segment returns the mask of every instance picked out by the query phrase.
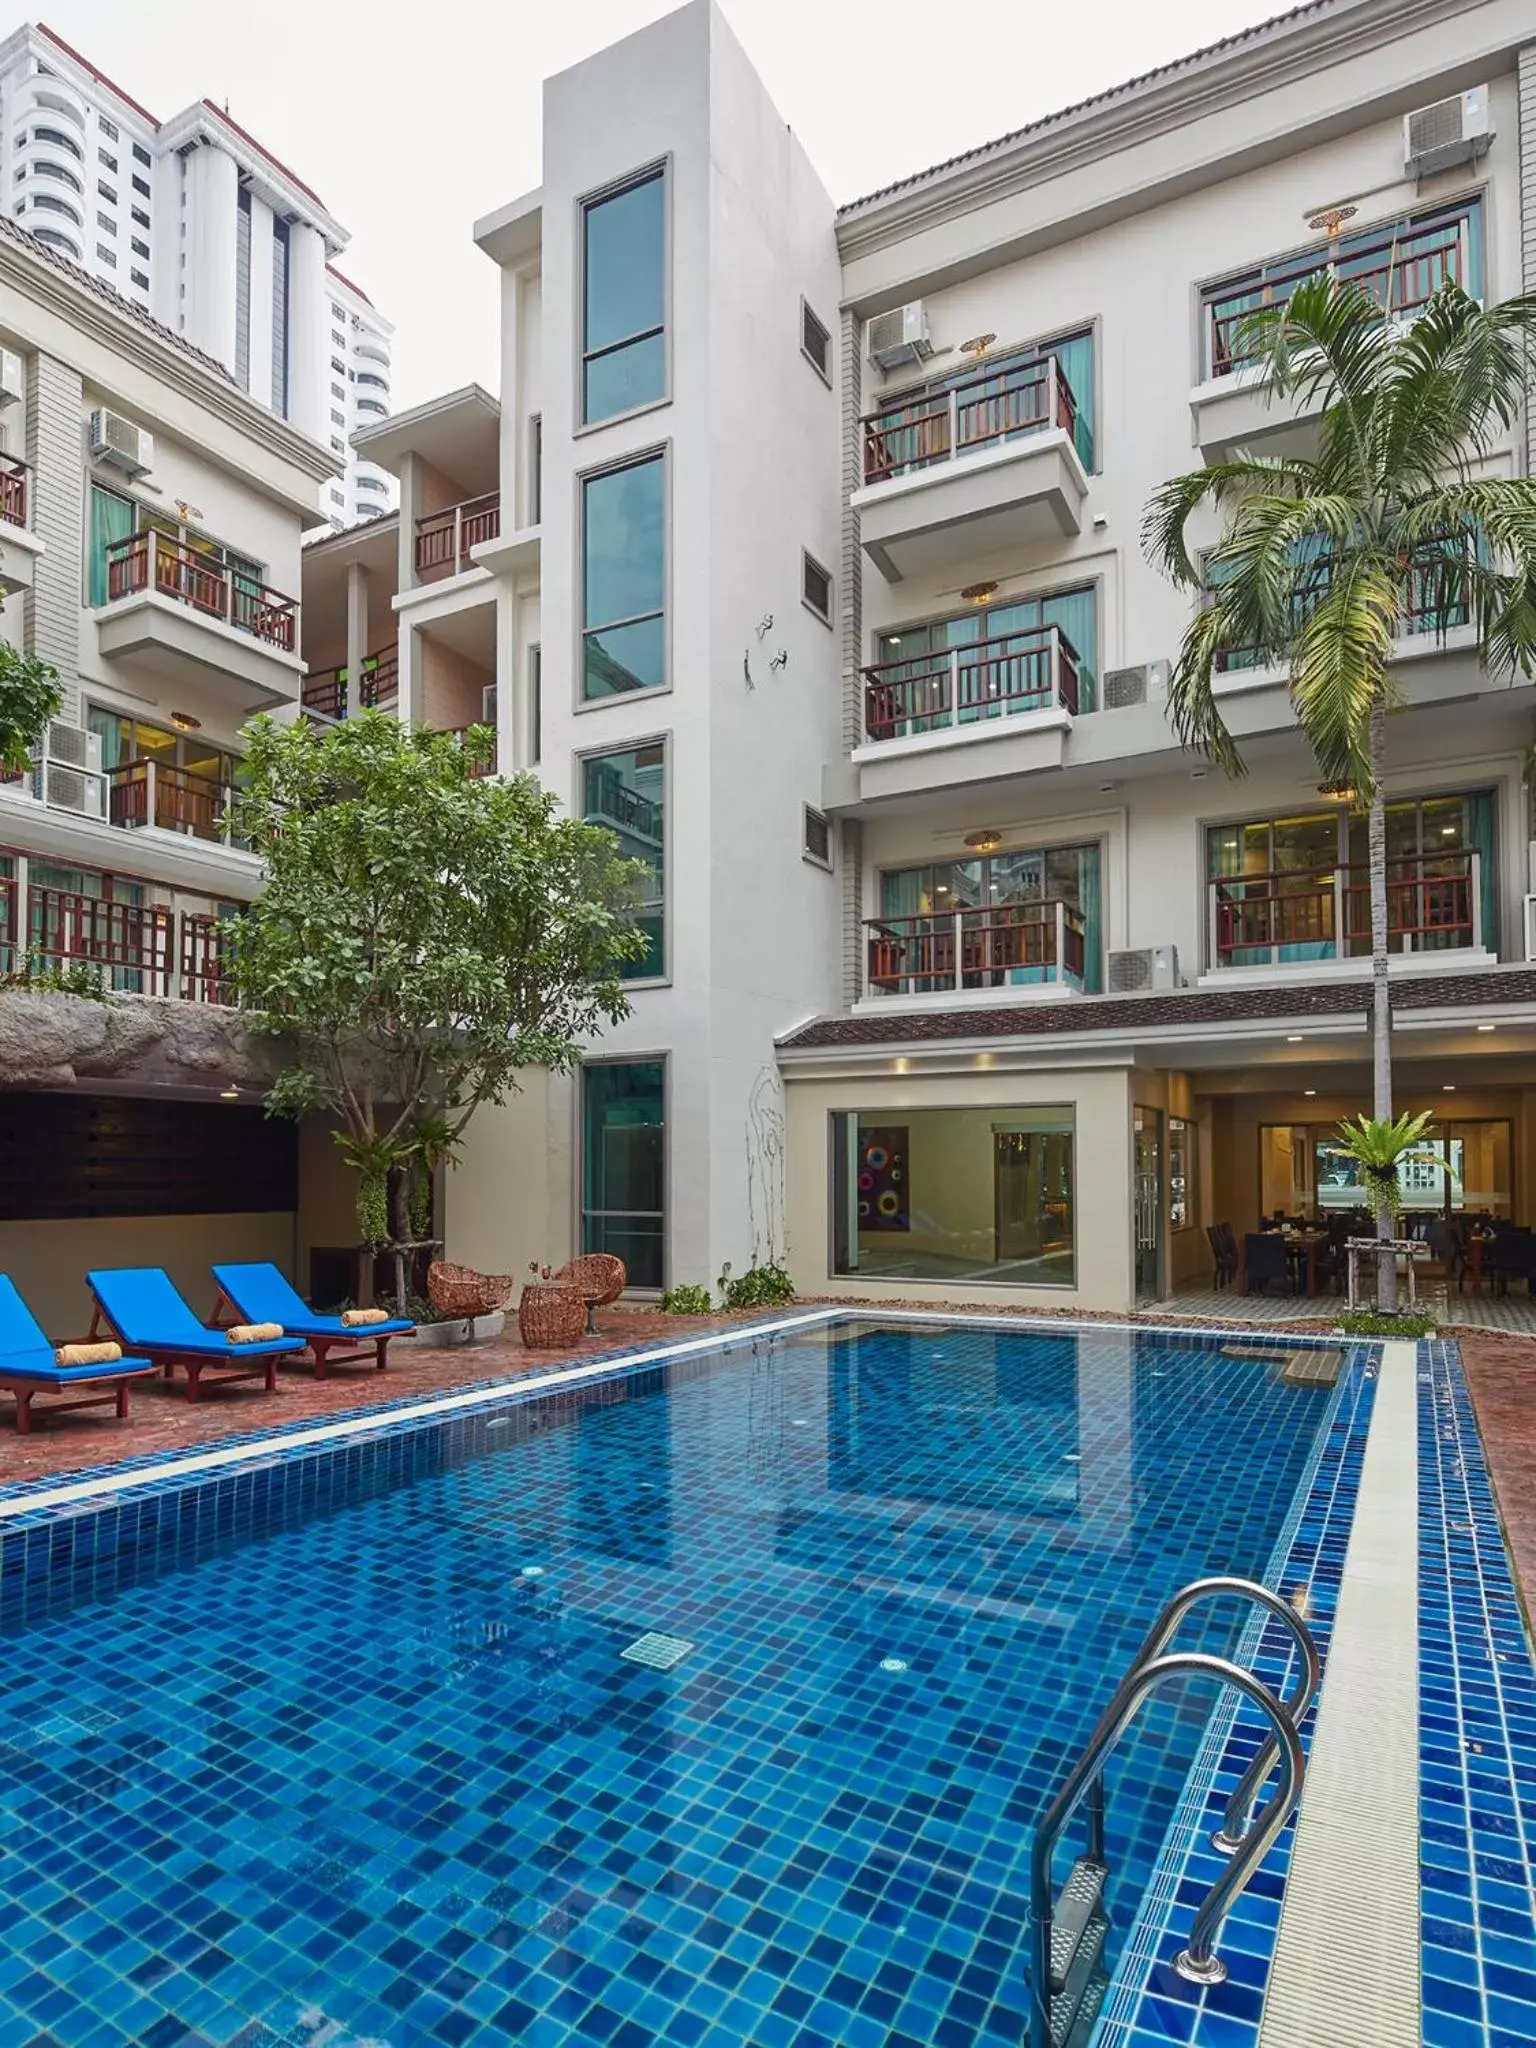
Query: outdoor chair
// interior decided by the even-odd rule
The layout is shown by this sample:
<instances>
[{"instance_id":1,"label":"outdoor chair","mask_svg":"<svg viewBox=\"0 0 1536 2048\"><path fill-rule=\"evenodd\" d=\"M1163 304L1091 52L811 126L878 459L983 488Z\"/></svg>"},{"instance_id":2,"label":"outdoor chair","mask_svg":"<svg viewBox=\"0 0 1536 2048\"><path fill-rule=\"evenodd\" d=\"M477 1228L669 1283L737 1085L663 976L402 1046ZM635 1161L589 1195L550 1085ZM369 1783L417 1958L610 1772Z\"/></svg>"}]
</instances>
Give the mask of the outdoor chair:
<instances>
[{"instance_id":1,"label":"outdoor chair","mask_svg":"<svg viewBox=\"0 0 1536 2048\"><path fill-rule=\"evenodd\" d=\"M32 1402L39 1393L71 1393L77 1397L56 1402L57 1412L113 1404L119 1420L129 1417L129 1381L154 1374L155 1366L151 1359L123 1355L88 1363L60 1364L53 1347L8 1276L0 1274L0 1390L12 1394L16 1401L16 1429L21 1435L32 1432Z\"/></svg>"},{"instance_id":2,"label":"outdoor chair","mask_svg":"<svg viewBox=\"0 0 1536 2048\"><path fill-rule=\"evenodd\" d=\"M261 1377L268 1392L275 1391L277 1362L305 1349L305 1340L298 1335L236 1343L228 1331L211 1329L200 1323L164 1271L157 1268L97 1269L86 1276L96 1303L90 1334L96 1338L103 1322L125 1346L163 1368L165 1379L171 1380L178 1365L186 1373L189 1403L199 1400L202 1382Z\"/></svg>"},{"instance_id":3,"label":"outdoor chair","mask_svg":"<svg viewBox=\"0 0 1536 2048\"><path fill-rule=\"evenodd\" d=\"M1238 1260L1235 1243L1232 1239L1230 1225L1214 1224L1207 1226L1206 1232L1213 1259L1213 1285L1218 1289L1230 1285L1236 1276Z\"/></svg>"},{"instance_id":4,"label":"outdoor chair","mask_svg":"<svg viewBox=\"0 0 1536 2048\"><path fill-rule=\"evenodd\" d=\"M627 1285L627 1271L623 1261L614 1255L591 1252L574 1258L560 1268L553 1277L556 1283L570 1286L583 1295L587 1309L587 1329L589 1333L596 1331L595 1310L618 1299Z\"/></svg>"},{"instance_id":5,"label":"outdoor chair","mask_svg":"<svg viewBox=\"0 0 1536 2048\"><path fill-rule=\"evenodd\" d=\"M371 1360L377 1370L386 1370L389 1339L414 1334L417 1325L407 1318L395 1317L363 1324L349 1324L343 1316L319 1313L308 1306L276 1266L268 1262L216 1264L212 1270L220 1292L220 1304L227 1304L238 1319L251 1323L279 1323L289 1337L303 1338L314 1360L316 1379L324 1378L329 1365Z\"/></svg>"},{"instance_id":6,"label":"outdoor chair","mask_svg":"<svg viewBox=\"0 0 1536 2048\"><path fill-rule=\"evenodd\" d=\"M1280 1282L1284 1291L1295 1291L1287 1243L1279 1233L1266 1233L1246 1233L1244 1241L1243 1274L1243 1293L1267 1292L1271 1282Z\"/></svg>"}]
</instances>

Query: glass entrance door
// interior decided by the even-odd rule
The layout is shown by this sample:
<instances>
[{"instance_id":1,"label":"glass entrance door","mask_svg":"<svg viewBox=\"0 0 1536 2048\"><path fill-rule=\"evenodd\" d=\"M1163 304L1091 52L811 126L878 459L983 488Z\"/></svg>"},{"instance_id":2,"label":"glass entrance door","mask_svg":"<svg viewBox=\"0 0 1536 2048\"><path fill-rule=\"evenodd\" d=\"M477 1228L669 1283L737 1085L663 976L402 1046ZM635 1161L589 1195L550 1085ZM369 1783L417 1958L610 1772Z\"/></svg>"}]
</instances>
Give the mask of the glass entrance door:
<instances>
[{"instance_id":1,"label":"glass entrance door","mask_svg":"<svg viewBox=\"0 0 1536 2048\"><path fill-rule=\"evenodd\" d=\"M1140 1304L1163 1298L1164 1203L1163 1198L1163 1111L1138 1105L1134 1107L1133 1215L1136 1301Z\"/></svg>"}]
</instances>

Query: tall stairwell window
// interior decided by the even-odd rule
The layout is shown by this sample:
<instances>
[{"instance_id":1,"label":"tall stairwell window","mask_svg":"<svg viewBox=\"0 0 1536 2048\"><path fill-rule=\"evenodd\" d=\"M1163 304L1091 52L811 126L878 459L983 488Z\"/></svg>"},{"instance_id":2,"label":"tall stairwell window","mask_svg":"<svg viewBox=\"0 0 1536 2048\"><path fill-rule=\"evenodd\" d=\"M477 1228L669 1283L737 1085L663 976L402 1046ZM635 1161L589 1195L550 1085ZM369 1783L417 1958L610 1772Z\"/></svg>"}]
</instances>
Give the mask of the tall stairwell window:
<instances>
[{"instance_id":1,"label":"tall stairwell window","mask_svg":"<svg viewBox=\"0 0 1536 2048\"><path fill-rule=\"evenodd\" d=\"M581 340L582 352L582 421L589 425L659 401L665 396L667 380L666 317L667 279L666 169L660 164L583 203Z\"/></svg>"}]
</instances>

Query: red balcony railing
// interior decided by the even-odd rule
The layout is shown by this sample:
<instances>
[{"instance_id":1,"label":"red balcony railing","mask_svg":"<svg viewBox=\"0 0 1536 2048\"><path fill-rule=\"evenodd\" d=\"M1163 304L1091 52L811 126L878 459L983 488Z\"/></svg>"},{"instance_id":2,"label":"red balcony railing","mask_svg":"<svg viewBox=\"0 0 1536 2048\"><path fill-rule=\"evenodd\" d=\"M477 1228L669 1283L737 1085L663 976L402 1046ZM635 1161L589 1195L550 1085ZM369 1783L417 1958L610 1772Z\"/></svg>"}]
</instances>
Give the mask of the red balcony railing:
<instances>
[{"instance_id":1,"label":"red balcony railing","mask_svg":"<svg viewBox=\"0 0 1536 2048\"><path fill-rule=\"evenodd\" d=\"M151 528L110 544L107 549L107 603L151 590L291 654L297 646L298 601L262 584L213 555L191 547Z\"/></svg>"},{"instance_id":2,"label":"red balcony railing","mask_svg":"<svg viewBox=\"0 0 1536 2048\"><path fill-rule=\"evenodd\" d=\"M24 528L27 526L29 471L28 465L19 458L0 452L0 521Z\"/></svg>"},{"instance_id":3,"label":"red balcony railing","mask_svg":"<svg viewBox=\"0 0 1536 2048\"><path fill-rule=\"evenodd\" d=\"M1075 396L1054 355L1040 361L979 376L943 391L907 400L898 399L861 419L864 482L870 485L962 456L978 448L1053 427L1064 428L1076 441L1079 419Z\"/></svg>"},{"instance_id":4,"label":"red balcony railing","mask_svg":"<svg viewBox=\"0 0 1536 2048\"><path fill-rule=\"evenodd\" d=\"M500 536L500 494L489 493L416 518L414 556L417 577L426 580L439 575L456 573L469 566L472 548Z\"/></svg>"},{"instance_id":5,"label":"red balcony railing","mask_svg":"<svg viewBox=\"0 0 1536 2048\"><path fill-rule=\"evenodd\" d=\"M200 773L151 759L136 759L106 771L109 822L128 829L148 825L220 843L227 838L226 821L232 794L231 786Z\"/></svg>"},{"instance_id":6,"label":"red balcony railing","mask_svg":"<svg viewBox=\"0 0 1536 2048\"><path fill-rule=\"evenodd\" d=\"M218 1004L232 1001L218 913L198 898L194 908L182 892L106 872L97 878L99 893L66 890L30 882L26 856L11 851L8 856L13 872L0 876L0 973L16 974L30 967L62 971L84 965L99 971L103 985L116 991Z\"/></svg>"},{"instance_id":7,"label":"red balcony railing","mask_svg":"<svg viewBox=\"0 0 1536 2048\"><path fill-rule=\"evenodd\" d=\"M441 728L448 736L457 740L461 747L471 730L485 731L486 721L476 721L474 724L457 728ZM470 772L476 777L485 777L496 773L496 757L493 749L490 758L474 766Z\"/></svg>"},{"instance_id":8,"label":"red balcony railing","mask_svg":"<svg viewBox=\"0 0 1536 2048\"><path fill-rule=\"evenodd\" d=\"M1471 619L1471 584L1466 569L1476 545L1474 536L1428 543L1403 572L1401 580L1402 602L1397 621L1398 635L1409 638L1443 634L1468 625ZM1292 593L1290 613L1294 628L1299 628L1329 587L1332 566L1328 557L1318 557L1308 565L1304 583L1299 579ZM1254 647L1227 647L1217 651L1215 667L1218 672L1243 671L1261 665L1261 651Z\"/></svg>"},{"instance_id":9,"label":"red balcony railing","mask_svg":"<svg viewBox=\"0 0 1536 2048\"><path fill-rule=\"evenodd\" d=\"M1009 715L1059 706L1074 716L1089 706L1083 667L1071 641L1053 624L909 659L885 662L865 668L865 738L874 743Z\"/></svg>"},{"instance_id":10,"label":"red balcony railing","mask_svg":"<svg viewBox=\"0 0 1536 2048\"><path fill-rule=\"evenodd\" d=\"M1465 217L1449 224L1444 219L1413 229L1385 229L1379 238L1320 261L1316 253L1298 256L1292 262L1275 266L1259 281L1217 290L1207 297L1209 373L1213 378L1229 374L1249 359L1240 351L1242 323L1264 307L1285 305L1300 283L1320 274L1333 274L1361 286L1387 313L1411 316L1421 309L1448 277L1469 289L1471 220Z\"/></svg>"},{"instance_id":11,"label":"red balcony railing","mask_svg":"<svg viewBox=\"0 0 1536 2048\"><path fill-rule=\"evenodd\" d=\"M1371 949L1369 868L1355 864L1214 878L1210 883L1210 956L1216 967L1292 964L1305 960L1365 957ZM1387 862L1388 947L1396 953L1482 947L1481 856L1476 849L1397 858Z\"/></svg>"},{"instance_id":12,"label":"red balcony railing","mask_svg":"<svg viewBox=\"0 0 1536 2048\"><path fill-rule=\"evenodd\" d=\"M307 675L300 690L303 707L333 720L344 719L347 713L348 671L345 665ZM359 695L362 708L373 708L394 701L398 695L398 650L392 646L365 658L362 664Z\"/></svg>"},{"instance_id":13,"label":"red balcony railing","mask_svg":"<svg viewBox=\"0 0 1536 2048\"><path fill-rule=\"evenodd\" d=\"M1068 981L1082 986L1085 960L1085 924L1080 912L1057 899L930 915L867 920L867 985L872 994L925 994L1003 986L1033 980Z\"/></svg>"}]
</instances>

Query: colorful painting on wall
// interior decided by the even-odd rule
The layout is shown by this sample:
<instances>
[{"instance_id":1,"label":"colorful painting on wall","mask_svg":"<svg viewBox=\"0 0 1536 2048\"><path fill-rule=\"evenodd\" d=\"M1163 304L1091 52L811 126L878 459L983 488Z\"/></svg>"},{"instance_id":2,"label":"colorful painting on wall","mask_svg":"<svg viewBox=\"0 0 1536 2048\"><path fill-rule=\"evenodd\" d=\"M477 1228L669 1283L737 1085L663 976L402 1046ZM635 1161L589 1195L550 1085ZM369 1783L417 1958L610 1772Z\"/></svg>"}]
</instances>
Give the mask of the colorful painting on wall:
<instances>
[{"instance_id":1,"label":"colorful painting on wall","mask_svg":"<svg viewBox=\"0 0 1536 2048\"><path fill-rule=\"evenodd\" d=\"M909 1232L910 1226L909 1129L905 1126L861 1129L859 1136L858 1189L859 1229L863 1232Z\"/></svg>"}]
</instances>

